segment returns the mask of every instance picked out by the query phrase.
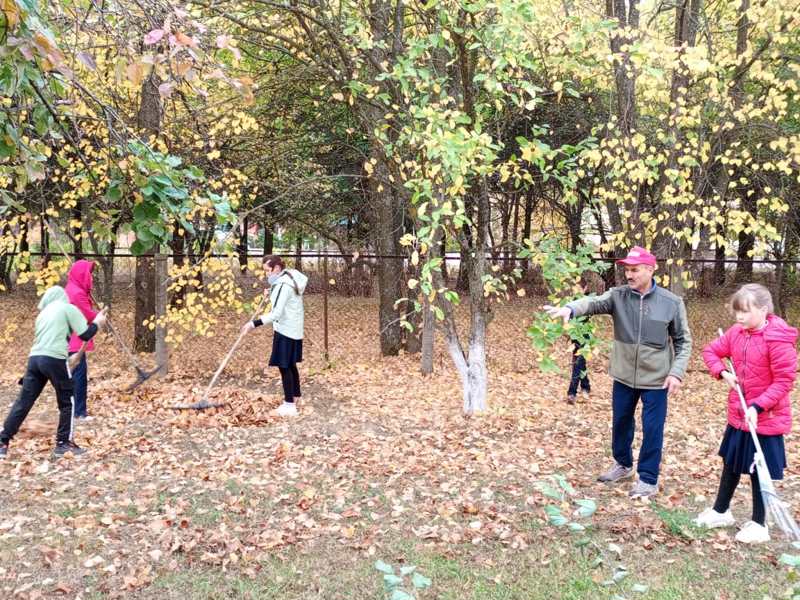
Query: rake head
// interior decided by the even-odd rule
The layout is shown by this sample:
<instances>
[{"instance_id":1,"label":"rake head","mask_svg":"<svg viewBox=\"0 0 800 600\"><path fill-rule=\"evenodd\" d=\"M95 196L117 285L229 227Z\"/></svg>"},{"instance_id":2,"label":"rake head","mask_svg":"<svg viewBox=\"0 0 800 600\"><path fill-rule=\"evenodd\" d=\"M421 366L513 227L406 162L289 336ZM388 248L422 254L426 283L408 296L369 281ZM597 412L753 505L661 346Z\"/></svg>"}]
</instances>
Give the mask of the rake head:
<instances>
[{"instance_id":1,"label":"rake head","mask_svg":"<svg viewBox=\"0 0 800 600\"><path fill-rule=\"evenodd\" d=\"M771 515L774 522L789 539L793 541L800 541L800 529L795 521L790 508L788 504L780 500L774 493L761 491L768 514Z\"/></svg>"},{"instance_id":2,"label":"rake head","mask_svg":"<svg viewBox=\"0 0 800 600\"><path fill-rule=\"evenodd\" d=\"M174 410L204 410L223 407L227 405L227 402L219 403L209 403L205 397L199 401L193 404L183 405L175 405L171 407Z\"/></svg>"},{"instance_id":3,"label":"rake head","mask_svg":"<svg viewBox=\"0 0 800 600\"><path fill-rule=\"evenodd\" d=\"M136 381L133 382L127 389L127 391L131 391L146 381L162 369L162 365L160 365L148 372L144 370L137 366L135 368L137 375Z\"/></svg>"}]
</instances>

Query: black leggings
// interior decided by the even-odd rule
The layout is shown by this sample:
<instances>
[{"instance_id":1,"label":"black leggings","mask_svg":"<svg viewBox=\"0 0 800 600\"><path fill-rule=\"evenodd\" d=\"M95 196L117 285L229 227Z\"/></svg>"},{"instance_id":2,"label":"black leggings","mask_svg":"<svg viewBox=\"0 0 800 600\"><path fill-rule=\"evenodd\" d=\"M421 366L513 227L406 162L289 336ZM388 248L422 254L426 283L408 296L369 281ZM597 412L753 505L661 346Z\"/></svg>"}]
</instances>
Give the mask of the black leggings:
<instances>
[{"instance_id":1,"label":"black leggings","mask_svg":"<svg viewBox=\"0 0 800 600\"><path fill-rule=\"evenodd\" d=\"M719 513L724 513L729 509L730 503L736 488L742 475L725 463L723 470L718 493L716 501L714 505L714 510ZM752 511L752 521L765 526L765 508L761 494L758 476L755 470L750 474L751 480L753 506Z\"/></svg>"},{"instance_id":2,"label":"black leggings","mask_svg":"<svg viewBox=\"0 0 800 600\"><path fill-rule=\"evenodd\" d=\"M295 397L301 397L300 386L300 381L299 374L296 363L287 368L279 367L283 386L285 402L288 403L293 403Z\"/></svg>"}]
</instances>

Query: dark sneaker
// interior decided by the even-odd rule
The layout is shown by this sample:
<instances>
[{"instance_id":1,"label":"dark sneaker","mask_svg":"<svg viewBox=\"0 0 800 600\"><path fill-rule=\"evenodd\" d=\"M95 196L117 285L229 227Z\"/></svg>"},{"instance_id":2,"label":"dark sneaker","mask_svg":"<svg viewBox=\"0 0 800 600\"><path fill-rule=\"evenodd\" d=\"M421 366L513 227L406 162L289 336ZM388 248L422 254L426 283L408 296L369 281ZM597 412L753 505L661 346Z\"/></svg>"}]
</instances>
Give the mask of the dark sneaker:
<instances>
[{"instance_id":1,"label":"dark sneaker","mask_svg":"<svg viewBox=\"0 0 800 600\"><path fill-rule=\"evenodd\" d=\"M630 498L647 498L655 495L658 491L658 484L651 484L638 480L629 493Z\"/></svg>"},{"instance_id":2,"label":"dark sneaker","mask_svg":"<svg viewBox=\"0 0 800 600\"><path fill-rule=\"evenodd\" d=\"M86 453L86 450L80 447L73 442L58 442L53 452L54 456L57 458L61 457L67 454L67 453L71 453L76 456Z\"/></svg>"},{"instance_id":3,"label":"dark sneaker","mask_svg":"<svg viewBox=\"0 0 800 600\"><path fill-rule=\"evenodd\" d=\"M7 456L8 451L8 447L9 447L7 443L1 443L0 441L0 459L5 459Z\"/></svg>"},{"instance_id":4,"label":"dark sneaker","mask_svg":"<svg viewBox=\"0 0 800 600\"><path fill-rule=\"evenodd\" d=\"M625 467L615 462L615 465L607 471L602 474L598 477L598 481L608 483L614 482L631 477L634 471L632 467Z\"/></svg>"},{"instance_id":5,"label":"dark sneaker","mask_svg":"<svg viewBox=\"0 0 800 600\"><path fill-rule=\"evenodd\" d=\"M570 394L568 395L567 396L567 404L572 405L576 404L576 395L574 394Z\"/></svg>"}]
</instances>

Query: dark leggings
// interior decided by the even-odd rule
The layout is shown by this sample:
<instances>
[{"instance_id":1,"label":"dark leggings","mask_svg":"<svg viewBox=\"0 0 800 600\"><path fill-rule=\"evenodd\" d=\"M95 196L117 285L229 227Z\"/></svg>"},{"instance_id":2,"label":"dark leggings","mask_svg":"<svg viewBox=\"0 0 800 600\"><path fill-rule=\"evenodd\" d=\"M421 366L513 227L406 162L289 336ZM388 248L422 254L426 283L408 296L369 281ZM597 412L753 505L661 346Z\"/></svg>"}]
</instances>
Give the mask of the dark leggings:
<instances>
[{"instance_id":1,"label":"dark leggings","mask_svg":"<svg viewBox=\"0 0 800 600\"><path fill-rule=\"evenodd\" d=\"M723 470L718 493L716 501L714 505L714 510L719 513L724 513L729 509L730 503L736 488L742 475L725 463ZM755 470L750 474L751 480L753 506L752 513L752 521L764 526L765 522L765 508L761 494L758 476Z\"/></svg>"},{"instance_id":2,"label":"dark leggings","mask_svg":"<svg viewBox=\"0 0 800 600\"><path fill-rule=\"evenodd\" d=\"M301 397L300 386L300 381L298 369L296 364L292 364L289 368L279 367L283 386L285 402L288 403L293 403L295 397Z\"/></svg>"}]
</instances>

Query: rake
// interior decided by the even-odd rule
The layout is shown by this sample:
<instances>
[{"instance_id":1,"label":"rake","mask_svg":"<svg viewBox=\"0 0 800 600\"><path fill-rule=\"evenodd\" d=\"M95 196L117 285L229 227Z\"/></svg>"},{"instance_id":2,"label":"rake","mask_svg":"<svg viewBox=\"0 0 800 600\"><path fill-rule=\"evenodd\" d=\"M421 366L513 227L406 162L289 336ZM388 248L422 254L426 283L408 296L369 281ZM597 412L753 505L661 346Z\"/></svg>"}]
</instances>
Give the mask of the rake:
<instances>
[{"instance_id":1,"label":"rake","mask_svg":"<svg viewBox=\"0 0 800 600\"><path fill-rule=\"evenodd\" d=\"M136 372L137 376L135 381L126 388L126 391L131 391L149 379L159 371L160 371L163 365L157 365L152 371L145 371L140 365L135 356L127 346L118 332L113 326L110 320L107 318L105 326L107 330L111 333L120 349L125 353L131 365ZM91 301L97 306L101 306L90 292L89 296Z\"/></svg>"},{"instance_id":2,"label":"rake","mask_svg":"<svg viewBox=\"0 0 800 600\"><path fill-rule=\"evenodd\" d=\"M795 541L800 541L800 529L794 519L789 505L778 497L756 432L754 427L747 427L750 431L755 447L754 464L759 481L760 492L768 514L783 532L786 536ZM748 407L742 389L737 380L736 389L742 408L746 415ZM732 360L727 359L726 363L731 373L737 378ZM721 328L718 334L723 335Z\"/></svg>"},{"instance_id":3,"label":"rake","mask_svg":"<svg viewBox=\"0 0 800 600\"><path fill-rule=\"evenodd\" d=\"M193 404L185 405L176 405L172 407L175 410L203 410L225 406L228 402L218 403L209 403L208 397L219 376L225 368L248 331L241 331L238 337L217 369L203 395L199 401ZM251 320L260 314L266 298L262 298L257 307Z\"/></svg>"}]
</instances>

